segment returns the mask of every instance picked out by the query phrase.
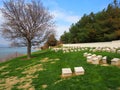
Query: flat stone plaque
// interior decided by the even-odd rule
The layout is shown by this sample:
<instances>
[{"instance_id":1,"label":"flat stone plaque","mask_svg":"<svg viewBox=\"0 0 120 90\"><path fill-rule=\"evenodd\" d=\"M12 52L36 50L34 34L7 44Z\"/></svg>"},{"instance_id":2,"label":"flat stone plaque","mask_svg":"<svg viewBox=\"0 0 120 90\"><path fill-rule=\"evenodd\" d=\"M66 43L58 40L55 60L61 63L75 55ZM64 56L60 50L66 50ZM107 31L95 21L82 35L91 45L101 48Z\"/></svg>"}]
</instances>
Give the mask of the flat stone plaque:
<instances>
[{"instance_id":1,"label":"flat stone plaque","mask_svg":"<svg viewBox=\"0 0 120 90\"><path fill-rule=\"evenodd\" d=\"M120 59L118 58L113 58L111 61L111 65L119 66L120 64Z\"/></svg>"},{"instance_id":2,"label":"flat stone plaque","mask_svg":"<svg viewBox=\"0 0 120 90\"><path fill-rule=\"evenodd\" d=\"M96 57L92 59L92 64L99 64L100 59L99 61L98 57Z\"/></svg>"},{"instance_id":3,"label":"flat stone plaque","mask_svg":"<svg viewBox=\"0 0 120 90\"><path fill-rule=\"evenodd\" d=\"M84 71L85 72L83 68L84 67L74 67L75 76L76 75L84 75Z\"/></svg>"},{"instance_id":4,"label":"flat stone plaque","mask_svg":"<svg viewBox=\"0 0 120 90\"><path fill-rule=\"evenodd\" d=\"M71 68L62 68L62 77L65 77L72 76L72 72Z\"/></svg>"}]
</instances>

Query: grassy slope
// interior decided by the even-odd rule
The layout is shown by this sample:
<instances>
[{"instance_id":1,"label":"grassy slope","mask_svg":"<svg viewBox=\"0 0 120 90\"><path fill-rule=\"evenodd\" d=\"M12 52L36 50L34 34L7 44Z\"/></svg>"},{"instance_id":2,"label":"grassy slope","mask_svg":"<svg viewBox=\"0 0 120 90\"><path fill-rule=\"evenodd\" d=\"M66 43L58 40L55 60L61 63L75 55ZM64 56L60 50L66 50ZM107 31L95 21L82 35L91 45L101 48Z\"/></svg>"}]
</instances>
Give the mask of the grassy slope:
<instances>
[{"instance_id":1,"label":"grassy slope","mask_svg":"<svg viewBox=\"0 0 120 90\"><path fill-rule=\"evenodd\" d=\"M116 90L119 88L120 90L120 68L113 66L109 66L107 67L98 65L94 65L86 63L86 58L83 57L83 54L85 51L69 53L63 54L61 51L56 53L48 50L49 51L39 51L33 54L34 59L33 57L31 60L23 60L24 57L17 58L10 61L4 63L0 63L0 90L5 90L9 88L9 89L16 90L20 89L21 90L25 90L23 89L30 90L40 90L45 90L43 89L50 90ZM78 67L76 66L82 66L85 70L85 75L79 76L74 76L70 78L65 79L61 79L60 74L61 76L61 69L64 68L71 68L73 72L74 67ZM120 58L120 54L109 53L105 52L99 53L101 52L96 52L96 54L106 55L109 56L109 60L112 58L116 57Z\"/></svg>"}]
</instances>

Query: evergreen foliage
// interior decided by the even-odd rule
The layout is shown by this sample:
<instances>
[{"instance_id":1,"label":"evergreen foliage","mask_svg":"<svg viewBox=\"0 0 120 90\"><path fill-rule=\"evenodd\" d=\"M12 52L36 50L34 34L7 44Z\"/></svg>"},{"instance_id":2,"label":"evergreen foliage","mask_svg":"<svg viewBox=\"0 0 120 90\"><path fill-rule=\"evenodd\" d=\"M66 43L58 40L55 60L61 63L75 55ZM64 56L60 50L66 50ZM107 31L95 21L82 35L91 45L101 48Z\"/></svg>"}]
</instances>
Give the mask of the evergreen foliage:
<instances>
[{"instance_id":1,"label":"evergreen foliage","mask_svg":"<svg viewBox=\"0 0 120 90\"><path fill-rule=\"evenodd\" d=\"M64 43L78 43L95 42L102 42L115 40L119 40L120 38L120 5L118 1L116 0L114 0L114 2L110 4L109 4L107 8L102 10L102 11L95 14L92 12L88 15L84 14L82 18L76 23L71 25L71 28L70 26L69 32L64 32L64 33L61 37L61 41Z\"/></svg>"}]
</instances>

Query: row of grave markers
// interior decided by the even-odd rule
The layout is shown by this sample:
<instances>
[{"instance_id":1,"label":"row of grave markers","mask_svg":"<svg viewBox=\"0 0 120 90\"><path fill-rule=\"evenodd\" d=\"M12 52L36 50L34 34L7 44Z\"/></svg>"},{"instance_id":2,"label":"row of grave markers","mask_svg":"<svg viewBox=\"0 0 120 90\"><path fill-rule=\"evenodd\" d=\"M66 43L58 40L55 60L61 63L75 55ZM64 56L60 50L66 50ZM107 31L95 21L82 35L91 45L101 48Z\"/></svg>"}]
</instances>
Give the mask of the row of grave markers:
<instances>
[{"instance_id":1,"label":"row of grave markers","mask_svg":"<svg viewBox=\"0 0 120 90\"><path fill-rule=\"evenodd\" d=\"M95 48L90 48L89 51L96 52L96 51L103 52L105 51L106 52L119 53L120 55L120 48L118 48L112 47L114 48L106 47L97 47Z\"/></svg>"},{"instance_id":2,"label":"row of grave markers","mask_svg":"<svg viewBox=\"0 0 120 90\"><path fill-rule=\"evenodd\" d=\"M62 78L67 77L73 76L76 75L76 76L80 75L84 75L85 71L83 67L74 67L74 71L73 74L71 68L62 68Z\"/></svg>"},{"instance_id":3,"label":"row of grave markers","mask_svg":"<svg viewBox=\"0 0 120 90\"><path fill-rule=\"evenodd\" d=\"M97 64L95 65L100 64L100 62L103 64L107 64L107 56L98 55L85 52L83 55L83 56L87 58L87 62L93 64ZM111 61L111 65L120 66L120 58L113 58Z\"/></svg>"},{"instance_id":4,"label":"row of grave markers","mask_svg":"<svg viewBox=\"0 0 120 90\"><path fill-rule=\"evenodd\" d=\"M107 56L98 55L85 52L83 55L85 55L83 56L87 58L87 62L93 64L97 65L101 63L99 62L102 61L102 64L107 64ZM75 75L84 75L85 71L83 67L74 67L74 71L73 74L71 68L62 68L62 78L67 77L69 77ZM111 61L111 65L120 66L120 58L113 58Z\"/></svg>"},{"instance_id":5,"label":"row of grave markers","mask_svg":"<svg viewBox=\"0 0 120 90\"><path fill-rule=\"evenodd\" d=\"M94 48L90 47L92 48L86 47L64 47L62 48L53 48L52 50L56 52L60 51L61 49L63 52L63 53L76 52L86 50L93 52L98 52L96 51L101 52L105 52L103 51L107 52L118 53L120 54L120 48L116 48L112 47L114 48L106 47L95 47L97 48L92 47Z\"/></svg>"}]
</instances>

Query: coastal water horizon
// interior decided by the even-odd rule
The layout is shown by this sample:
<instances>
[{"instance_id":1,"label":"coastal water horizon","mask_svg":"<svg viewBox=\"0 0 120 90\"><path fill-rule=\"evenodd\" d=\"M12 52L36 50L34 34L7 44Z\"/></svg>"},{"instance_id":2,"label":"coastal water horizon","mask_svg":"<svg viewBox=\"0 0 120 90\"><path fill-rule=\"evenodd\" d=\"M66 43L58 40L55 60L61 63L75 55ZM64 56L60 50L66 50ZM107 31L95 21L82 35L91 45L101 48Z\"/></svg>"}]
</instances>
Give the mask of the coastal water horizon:
<instances>
[{"instance_id":1,"label":"coastal water horizon","mask_svg":"<svg viewBox=\"0 0 120 90\"><path fill-rule=\"evenodd\" d=\"M17 56L16 57L20 55L23 55L27 53L27 47L0 47L0 61L1 61L7 57L11 56L15 56L13 57ZM36 51L36 50L32 48L32 52Z\"/></svg>"}]
</instances>

